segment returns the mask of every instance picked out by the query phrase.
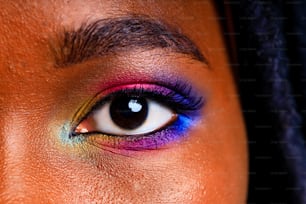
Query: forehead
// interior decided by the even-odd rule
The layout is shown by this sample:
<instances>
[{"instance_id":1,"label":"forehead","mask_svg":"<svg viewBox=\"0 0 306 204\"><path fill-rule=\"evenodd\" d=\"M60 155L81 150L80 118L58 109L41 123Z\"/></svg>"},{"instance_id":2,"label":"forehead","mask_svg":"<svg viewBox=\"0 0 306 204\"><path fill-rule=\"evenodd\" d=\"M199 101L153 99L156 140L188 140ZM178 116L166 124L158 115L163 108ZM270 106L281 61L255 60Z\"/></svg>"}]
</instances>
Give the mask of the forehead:
<instances>
[{"instance_id":1,"label":"forehead","mask_svg":"<svg viewBox=\"0 0 306 204\"><path fill-rule=\"evenodd\" d=\"M1 0L1 6L6 9L1 12L1 19L5 19L11 22L21 17L23 22L29 21L36 22L43 21L45 25L56 22L63 26L70 26L75 25L86 20L90 21L90 20L98 18L107 18L117 16L125 15L129 13L134 13L147 14L153 17L166 19L177 23L181 21L187 21L192 22L201 14L211 21L215 14L212 11L212 1L203 0L199 1L192 0L187 2L174 0L164 1L141 1L99 0L79 1L81 0L71 1L53 1L49 0L41 1L7 1Z\"/></svg>"},{"instance_id":2,"label":"forehead","mask_svg":"<svg viewBox=\"0 0 306 204\"><path fill-rule=\"evenodd\" d=\"M205 57L214 59L214 55L224 51L220 45L222 45L222 39L218 21L212 1L119 1L53 1L7 1L1 0L0 3L5 10L0 14L0 43L1 47L0 58L0 74L3 76L0 82L0 86L7 87L14 81L13 88L8 89L10 93L14 90L18 90L17 86L24 87L25 82L29 86L34 83L45 83L47 79L56 83L59 73L63 79L69 77L70 72L68 71L63 74L55 69L54 45L56 47L58 37L67 30L76 30L84 24L89 24L95 21L110 18L118 18L133 14L150 16L149 17L165 23L175 28L188 37L194 42Z\"/></svg>"},{"instance_id":3,"label":"forehead","mask_svg":"<svg viewBox=\"0 0 306 204\"><path fill-rule=\"evenodd\" d=\"M21 48L28 47L28 51L36 45L46 45L46 40L48 40L65 29L75 29L80 28L81 24L91 22L100 19L111 18L123 16L130 14L144 14L163 21L177 27L195 41L206 41L211 32L210 26L217 23L213 7L212 2L208 1L174 1L103 1L47 1L1 1L1 4L4 9L0 15L0 21L1 25L0 32L2 37L0 39L1 44L9 43L10 46L6 46L6 51L0 54L10 53L17 48ZM28 42L35 42L34 44Z\"/></svg>"},{"instance_id":4,"label":"forehead","mask_svg":"<svg viewBox=\"0 0 306 204\"><path fill-rule=\"evenodd\" d=\"M2 79L0 82L0 86L9 88L10 93L14 90L18 90L18 83L22 89L25 83L29 86L34 83L40 83L39 79L51 78L55 78L58 71L55 71L54 46L59 35L66 30L77 29L84 23L90 23L100 19L113 18L134 14L146 15L153 19L159 20L176 28L185 35L189 37L198 47L202 54L208 58L214 58L214 54L221 51L222 39L218 21L212 1L134 1L105 1L101 0L97 1L68 1L53 0L35 1L7 1L1 0L0 2L3 9L0 13L0 43L1 47L0 58L0 72ZM66 78L71 73L67 72L60 77ZM14 89L9 87L13 80ZM45 80L41 82L45 84Z\"/></svg>"}]
</instances>

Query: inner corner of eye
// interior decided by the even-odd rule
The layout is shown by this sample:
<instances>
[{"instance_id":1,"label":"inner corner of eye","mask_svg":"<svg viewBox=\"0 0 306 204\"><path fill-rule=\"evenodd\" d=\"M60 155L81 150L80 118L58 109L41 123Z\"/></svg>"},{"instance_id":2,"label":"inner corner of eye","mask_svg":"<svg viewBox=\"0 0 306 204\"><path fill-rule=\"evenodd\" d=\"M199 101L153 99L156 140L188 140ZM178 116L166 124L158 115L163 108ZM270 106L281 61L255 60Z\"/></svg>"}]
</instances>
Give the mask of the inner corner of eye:
<instances>
[{"instance_id":1,"label":"inner corner of eye","mask_svg":"<svg viewBox=\"0 0 306 204\"><path fill-rule=\"evenodd\" d=\"M88 117L80 122L77 126L74 131L75 134L97 133L113 135L131 135L129 136L146 134L163 129L177 120L178 114L172 108L153 99L147 99L146 97L120 96L112 99L99 108L89 113Z\"/></svg>"},{"instance_id":2,"label":"inner corner of eye","mask_svg":"<svg viewBox=\"0 0 306 204\"><path fill-rule=\"evenodd\" d=\"M73 133L74 132L76 134L88 133L89 132L88 128L84 123L83 125L84 122L82 122L74 129ZM85 120L85 124L86 122Z\"/></svg>"}]
</instances>

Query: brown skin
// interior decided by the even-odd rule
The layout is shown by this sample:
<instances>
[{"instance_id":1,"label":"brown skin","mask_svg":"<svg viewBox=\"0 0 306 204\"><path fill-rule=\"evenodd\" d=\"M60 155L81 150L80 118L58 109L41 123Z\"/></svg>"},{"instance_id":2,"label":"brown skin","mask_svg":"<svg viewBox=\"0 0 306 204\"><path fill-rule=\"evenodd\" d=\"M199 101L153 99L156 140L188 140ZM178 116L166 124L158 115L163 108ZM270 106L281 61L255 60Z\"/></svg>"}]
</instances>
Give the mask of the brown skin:
<instances>
[{"instance_id":1,"label":"brown skin","mask_svg":"<svg viewBox=\"0 0 306 204\"><path fill-rule=\"evenodd\" d=\"M247 161L246 138L238 96L236 92L222 35L213 5L213 1L146 1L50 1L13 1L1 1L1 5L4 10L0 12L0 76L0 203L104 203L217 203L236 204L245 203L247 186ZM127 73L130 77L147 76L153 73L163 73L170 76L180 76L189 81L194 88L207 97L207 102L201 113L201 119L189 131L185 140L169 144L164 148L139 152L121 151L114 153L87 143L72 146L62 141L61 136L65 123L72 120L73 115L84 102L99 92L95 87L103 81L116 80ZM79 27L81 22L110 17L126 15L128 13L145 14L153 18L157 18L179 29L196 43L209 62L209 67L178 53L172 53L159 49L143 52L131 51L114 56L106 56L78 64L66 69L55 69L52 48L52 41L62 29ZM99 69L104 63L114 68L110 70Z\"/></svg>"}]
</instances>

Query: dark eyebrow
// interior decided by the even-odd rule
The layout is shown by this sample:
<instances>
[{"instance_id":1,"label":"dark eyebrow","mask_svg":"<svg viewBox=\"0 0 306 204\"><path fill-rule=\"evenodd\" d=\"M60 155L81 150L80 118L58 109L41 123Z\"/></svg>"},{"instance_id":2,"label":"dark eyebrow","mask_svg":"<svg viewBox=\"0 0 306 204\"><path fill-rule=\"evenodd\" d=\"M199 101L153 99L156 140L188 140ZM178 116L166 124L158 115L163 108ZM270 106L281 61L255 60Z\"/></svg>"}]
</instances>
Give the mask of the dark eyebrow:
<instances>
[{"instance_id":1,"label":"dark eyebrow","mask_svg":"<svg viewBox=\"0 0 306 204\"><path fill-rule=\"evenodd\" d=\"M115 18L98 20L91 23L84 24L76 30L68 31L67 29L60 38L59 47L54 48L55 54L56 67L64 67L70 65L79 63L92 58L118 52L127 51L138 48L149 50L157 48L167 49L171 52L175 52L189 55L192 58L208 64L207 61L193 42L186 36L177 30L159 21L143 16L127 16Z\"/></svg>"}]
</instances>

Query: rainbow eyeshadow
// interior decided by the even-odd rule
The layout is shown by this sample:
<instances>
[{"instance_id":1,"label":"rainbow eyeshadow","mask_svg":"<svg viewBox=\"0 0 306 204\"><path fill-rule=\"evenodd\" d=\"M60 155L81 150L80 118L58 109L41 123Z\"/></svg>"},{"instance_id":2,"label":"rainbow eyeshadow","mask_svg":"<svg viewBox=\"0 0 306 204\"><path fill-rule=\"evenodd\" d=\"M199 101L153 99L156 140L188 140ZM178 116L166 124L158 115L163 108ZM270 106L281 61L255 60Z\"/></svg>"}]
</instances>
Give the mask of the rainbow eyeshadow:
<instances>
[{"instance_id":1,"label":"rainbow eyeshadow","mask_svg":"<svg viewBox=\"0 0 306 204\"><path fill-rule=\"evenodd\" d=\"M76 115L73 131L71 132L70 137L74 139L78 137L85 138L85 141L92 143L102 149L105 148L111 148L137 151L157 149L161 148L169 143L174 142L186 137L189 129L196 121L199 116L205 101L202 96L195 92L190 86L183 83L167 84L145 83L140 83L138 84L130 84L113 87L99 93L83 107L82 106ZM84 133L76 132L76 128L85 121L92 117L93 114L105 107L105 104L110 103L115 99L122 96L127 97L140 97L155 101L171 110L176 116L175 120L168 123L164 126L143 134L124 134L116 135L109 132L105 132L92 128ZM104 124L103 118L99 123ZM146 117L150 117L149 113ZM162 119L162 115L159 117Z\"/></svg>"},{"instance_id":2,"label":"rainbow eyeshadow","mask_svg":"<svg viewBox=\"0 0 306 204\"><path fill-rule=\"evenodd\" d=\"M185 116L179 116L173 124L166 128L147 135L129 136L113 138L114 136L101 135L101 137L97 136L91 141L97 145L103 147L108 147L135 151L150 150L157 149L166 145L172 142L182 139L186 136L187 131L192 124L192 119Z\"/></svg>"}]
</instances>

